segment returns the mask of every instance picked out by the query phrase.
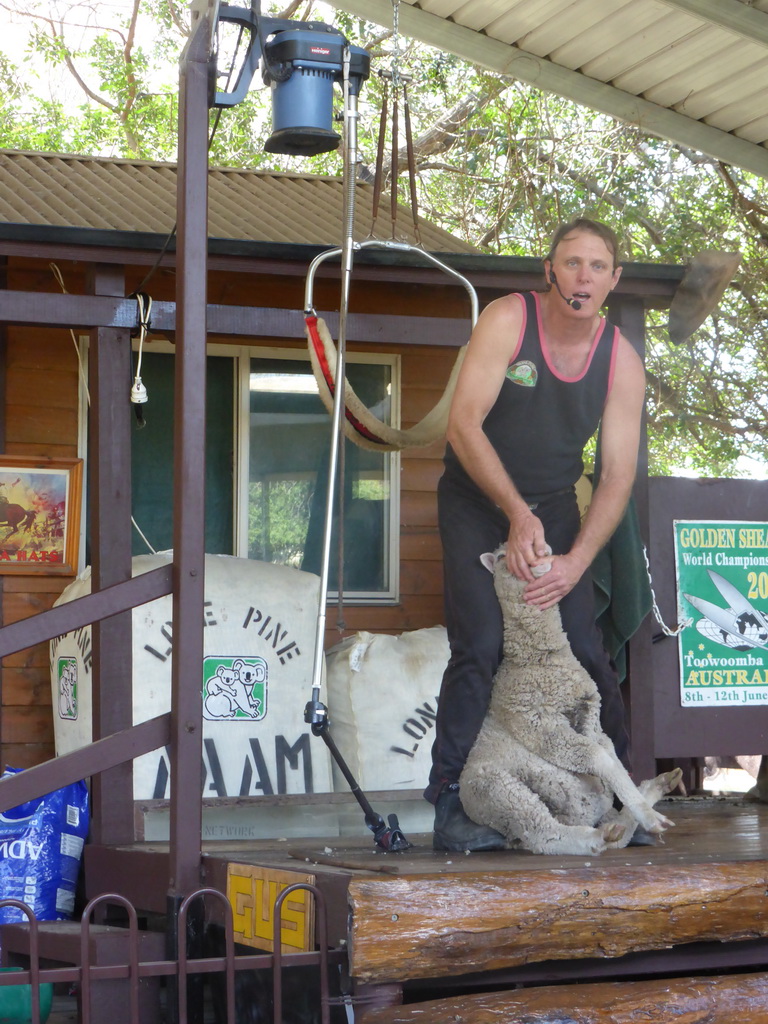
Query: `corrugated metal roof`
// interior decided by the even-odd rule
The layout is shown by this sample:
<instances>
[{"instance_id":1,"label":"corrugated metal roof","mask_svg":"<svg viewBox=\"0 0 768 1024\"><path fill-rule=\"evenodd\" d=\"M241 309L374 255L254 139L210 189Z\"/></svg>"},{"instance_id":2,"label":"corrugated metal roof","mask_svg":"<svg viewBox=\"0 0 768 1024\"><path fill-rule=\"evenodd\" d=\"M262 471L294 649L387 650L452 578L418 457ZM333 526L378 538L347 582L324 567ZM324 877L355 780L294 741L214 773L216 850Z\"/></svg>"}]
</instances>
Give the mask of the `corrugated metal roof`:
<instances>
[{"instance_id":1,"label":"corrugated metal roof","mask_svg":"<svg viewBox=\"0 0 768 1024\"><path fill-rule=\"evenodd\" d=\"M399 7L400 32L490 69L566 97L666 138L768 178L768 0L402 0ZM333 6L388 27L392 25L392 0L328 0Z\"/></svg>"},{"instance_id":2,"label":"corrugated metal roof","mask_svg":"<svg viewBox=\"0 0 768 1024\"><path fill-rule=\"evenodd\" d=\"M170 232L176 220L176 165L170 164L79 156L0 151L0 222L162 234ZM314 245L340 245L343 240L343 186L339 178L285 173L265 173L244 169L212 168L209 174L209 234L211 238ZM430 252L477 252L472 246L420 218L419 223L422 244ZM355 239L364 240L371 229L373 186L360 184L356 191ZM416 242L410 209L399 206L395 235L399 241ZM389 199L382 204L375 232L377 238L392 238Z\"/></svg>"}]
</instances>

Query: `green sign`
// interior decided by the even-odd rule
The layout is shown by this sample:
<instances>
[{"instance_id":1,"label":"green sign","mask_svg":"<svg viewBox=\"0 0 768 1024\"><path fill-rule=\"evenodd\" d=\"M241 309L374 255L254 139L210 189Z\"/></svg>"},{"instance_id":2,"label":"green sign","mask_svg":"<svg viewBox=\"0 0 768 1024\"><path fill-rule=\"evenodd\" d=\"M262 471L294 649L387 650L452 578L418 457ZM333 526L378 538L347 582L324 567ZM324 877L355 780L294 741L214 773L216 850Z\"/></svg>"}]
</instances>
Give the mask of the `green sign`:
<instances>
[{"instance_id":1,"label":"green sign","mask_svg":"<svg viewBox=\"0 0 768 1024\"><path fill-rule=\"evenodd\" d=\"M681 674L681 702L684 707L759 705L768 703L768 524L752 522L675 521L675 551L680 619L687 622L679 635Z\"/></svg>"},{"instance_id":2,"label":"green sign","mask_svg":"<svg viewBox=\"0 0 768 1024\"><path fill-rule=\"evenodd\" d=\"M208 720L261 720L266 716L267 707L268 665L264 658L253 656L234 657L230 656L206 656L204 660L203 683L203 717Z\"/></svg>"}]
</instances>

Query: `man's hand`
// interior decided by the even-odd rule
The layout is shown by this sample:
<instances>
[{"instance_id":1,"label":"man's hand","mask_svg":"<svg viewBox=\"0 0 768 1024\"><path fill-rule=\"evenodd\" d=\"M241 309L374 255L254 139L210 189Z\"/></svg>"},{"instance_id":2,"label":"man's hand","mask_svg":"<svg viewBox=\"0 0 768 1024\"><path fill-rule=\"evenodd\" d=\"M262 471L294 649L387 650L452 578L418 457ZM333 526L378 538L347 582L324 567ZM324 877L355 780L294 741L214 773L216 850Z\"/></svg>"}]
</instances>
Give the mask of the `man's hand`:
<instances>
[{"instance_id":1,"label":"man's hand","mask_svg":"<svg viewBox=\"0 0 768 1024\"><path fill-rule=\"evenodd\" d=\"M527 603L545 610L557 604L577 583L586 569L579 559L572 554L551 557L552 568L547 573L529 583L524 592L524 598Z\"/></svg>"},{"instance_id":2,"label":"man's hand","mask_svg":"<svg viewBox=\"0 0 768 1024\"><path fill-rule=\"evenodd\" d=\"M535 580L531 568L548 557L550 550L545 540L543 524L528 508L510 517L510 527L506 549L507 568L516 578L530 582Z\"/></svg>"}]
</instances>

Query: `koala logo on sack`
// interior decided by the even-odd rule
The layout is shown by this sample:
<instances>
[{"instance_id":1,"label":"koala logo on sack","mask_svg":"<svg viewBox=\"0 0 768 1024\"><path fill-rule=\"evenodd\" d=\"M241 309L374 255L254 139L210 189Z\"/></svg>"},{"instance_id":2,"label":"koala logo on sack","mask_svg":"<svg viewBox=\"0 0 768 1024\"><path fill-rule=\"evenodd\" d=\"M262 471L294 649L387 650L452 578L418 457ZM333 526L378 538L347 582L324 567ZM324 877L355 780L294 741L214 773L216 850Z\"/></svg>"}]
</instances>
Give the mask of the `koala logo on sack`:
<instances>
[{"instance_id":1,"label":"koala logo on sack","mask_svg":"<svg viewBox=\"0 0 768 1024\"><path fill-rule=\"evenodd\" d=\"M259 720L265 717L267 706L267 692L268 670L267 662L261 657L244 658L207 656L204 660L203 703L203 717L209 721L232 720Z\"/></svg>"},{"instance_id":2,"label":"koala logo on sack","mask_svg":"<svg viewBox=\"0 0 768 1024\"><path fill-rule=\"evenodd\" d=\"M58 658L57 672L58 676L58 705L59 717L63 719L78 719L77 685L78 675L77 662L75 658Z\"/></svg>"}]
</instances>

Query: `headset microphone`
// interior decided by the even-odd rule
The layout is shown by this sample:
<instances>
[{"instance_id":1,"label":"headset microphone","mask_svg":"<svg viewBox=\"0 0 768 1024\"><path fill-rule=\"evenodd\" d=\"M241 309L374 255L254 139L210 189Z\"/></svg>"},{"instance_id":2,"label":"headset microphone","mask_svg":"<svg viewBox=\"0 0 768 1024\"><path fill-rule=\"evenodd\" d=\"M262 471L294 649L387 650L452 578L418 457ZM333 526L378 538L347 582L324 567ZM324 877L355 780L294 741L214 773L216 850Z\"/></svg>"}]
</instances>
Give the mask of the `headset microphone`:
<instances>
[{"instance_id":1,"label":"headset microphone","mask_svg":"<svg viewBox=\"0 0 768 1024\"><path fill-rule=\"evenodd\" d=\"M581 309L581 302L577 299L566 297L562 291L556 278L554 270L550 269L550 279L557 291L566 303L572 308L577 311Z\"/></svg>"}]
</instances>

